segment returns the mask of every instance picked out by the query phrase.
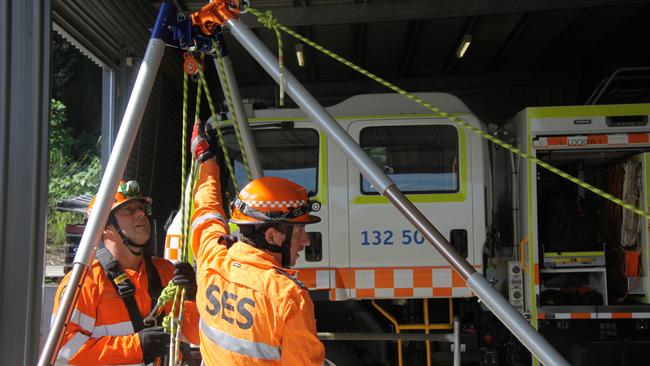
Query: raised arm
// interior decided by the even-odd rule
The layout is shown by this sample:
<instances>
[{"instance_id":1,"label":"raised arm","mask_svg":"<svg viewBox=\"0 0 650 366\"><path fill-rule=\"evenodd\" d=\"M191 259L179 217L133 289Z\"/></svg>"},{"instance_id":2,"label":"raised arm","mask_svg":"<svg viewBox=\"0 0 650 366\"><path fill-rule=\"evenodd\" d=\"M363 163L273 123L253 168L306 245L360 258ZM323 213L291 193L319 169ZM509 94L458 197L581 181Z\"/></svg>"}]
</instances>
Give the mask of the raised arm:
<instances>
[{"instance_id":1,"label":"raised arm","mask_svg":"<svg viewBox=\"0 0 650 366\"><path fill-rule=\"evenodd\" d=\"M194 194L195 210L192 216L192 248L200 271L201 265L215 256L224 255L227 250L226 246L219 244L219 238L229 233L226 216L222 204L220 177L220 172L213 152L205 139L198 133L201 126L197 120L192 136L192 151L198 165L198 178L195 188Z\"/></svg>"}]
</instances>

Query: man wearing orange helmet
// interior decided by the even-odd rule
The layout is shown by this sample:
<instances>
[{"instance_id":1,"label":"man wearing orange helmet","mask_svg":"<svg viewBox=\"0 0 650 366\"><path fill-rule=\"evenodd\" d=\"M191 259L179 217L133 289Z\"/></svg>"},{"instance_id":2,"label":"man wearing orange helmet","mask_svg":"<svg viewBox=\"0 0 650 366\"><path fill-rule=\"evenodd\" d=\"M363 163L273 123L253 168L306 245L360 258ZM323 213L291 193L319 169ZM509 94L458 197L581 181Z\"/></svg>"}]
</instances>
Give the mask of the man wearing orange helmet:
<instances>
[{"instance_id":1,"label":"man wearing orange helmet","mask_svg":"<svg viewBox=\"0 0 650 366\"><path fill-rule=\"evenodd\" d=\"M304 225L319 222L319 218L309 214L311 206L305 188L286 179L270 177L255 179L243 188L231 207L231 222L240 226L240 240L229 236L228 224L222 204L219 167L213 157L216 153L215 144L206 142L197 121L192 137L192 152L199 165L198 179L195 190L195 210L192 216L192 247L197 261L198 277L197 305L200 313L201 354L206 365L322 365L324 361L324 346L317 337L313 304L308 291L295 277L296 271L289 269L295 264L300 252L310 244Z\"/></svg>"},{"instance_id":2,"label":"man wearing orange helmet","mask_svg":"<svg viewBox=\"0 0 650 366\"><path fill-rule=\"evenodd\" d=\"M108 220L102 236L104 248L96 250L96 257L85 275L80 287L70 320L66 327L57 357L57 364L91 365L126 364L148 364L169 352L170 335L160 327L145 325L144 318L149 315L156 303L162 289L170 281L186 289L188 301L184 304L182 335L192 343L199 344L198 325L198 312L196 308L196 276L192 267L186 262L180 262L174 266L167 260L149 257L145 252L151 238L150 209L152 199L141 194L138 184L134 181L121 181L114 199ZM69 280L68 274L58 288L53 309L53 315L58 310L60 298ZM95 197L89 205L88 214L93 207ZM168 314L171 310L170 305L165 308Z\"/></svg>"}]
</instances>

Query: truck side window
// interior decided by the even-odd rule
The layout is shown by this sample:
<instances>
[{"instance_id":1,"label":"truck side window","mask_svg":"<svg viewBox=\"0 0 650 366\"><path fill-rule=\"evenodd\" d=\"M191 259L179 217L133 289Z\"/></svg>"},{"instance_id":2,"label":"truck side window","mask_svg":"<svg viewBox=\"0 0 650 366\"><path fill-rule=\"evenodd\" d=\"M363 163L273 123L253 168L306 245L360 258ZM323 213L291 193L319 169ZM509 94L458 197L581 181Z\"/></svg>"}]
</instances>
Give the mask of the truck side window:
<instances>
[{"instance_id":1,"label":"truck side window","mask_svg":"<svg viewBox=\"0 0 650 366\"><path fill-rule=\"evenodd\" d=\"M361 130L360 137L360 145L369 155L389 176L403 193L444 193L457 192L459 188L459 171L458 167L459 155L459 136L455 127L448 125L420 125L416 126L390 126L368 127ZM362 177L361 191L364 195L379 194L366 179Z\"/></svg>"},{"instance_id":2,"label":"truck side window","mask_svg":"<svg viewBox=\"0 0 650 366\"><path fill-rule=\"evenodd\" d=\"M317 195L318 189L319 134L315 129L307 128L275 128L273 129L253 129L253 135L261 161L263 170L265 176L275 176L289 179L305 187L311 195ZM234 160L235 174L240 189L249 182L234 132L231 130L224 133L224 138L232 159ZM234 189L230 178L228 178L228 191L234 195Z\"/></svg>"}]
</instances>

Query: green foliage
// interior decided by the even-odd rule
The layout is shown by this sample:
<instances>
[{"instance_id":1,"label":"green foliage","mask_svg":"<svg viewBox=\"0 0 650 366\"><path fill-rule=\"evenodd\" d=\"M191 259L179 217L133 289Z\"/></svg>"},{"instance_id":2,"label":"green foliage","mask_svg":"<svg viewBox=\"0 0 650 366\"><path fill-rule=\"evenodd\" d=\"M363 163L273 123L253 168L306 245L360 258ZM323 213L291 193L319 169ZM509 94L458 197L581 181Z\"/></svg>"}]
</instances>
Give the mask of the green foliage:
<instances>
[{"instance_id":1,"label":"green foliage","mask_svg":"<svg viewBox=\"0 0 650 366\"><path fill-rule=\"evenodd\" d=\"M81 131L91 132L96 136L100 134L101 128L101 121L102 69L91 61L74 46L56 32L52 32L51 76L52 98L63 103L66 107L67 120L65 124L77 134Z\"/></svg>"},{"instance_id":2,"label":"green foliage","mask_svg":"<svg viewBox=\"0 0 650 366\"><path fill-rule=\"evenodd\" d=\"M47 232L48 244L55 249L60 248L66 243L65 229L68 224L79 224L84 222L83 218L79 214L68 212L52 211L48 217L48 227Z\"/></svg>"},{"instance_id":3,"label":"green foliage","mask_svg":"<svg viewBox=\"0 0 650 366\"><path fill-rule=\"evenodd\" d=\"M84 88L84 83L79 81L78 75L87 61L85 56L80 53L76 48L56 32L52 32L52 51L51 65L52 71L51 75L53 98L60 99L69 96L74 96L78 97L81 95L75 90L70 89Z\"/></svg>"},{"instance_id":4,"label":"green foliage","mask_svg":"<svg viewBox=\"0 0 650 366\"><path fill-rule=\"evenodd\" d=\"M98 188L100 180L101 165L99 155L99 141L93 141L86 133L75 137L72 129L66 126L66 107L60 102L52 99L51 106L50 131L50 170L48 208L48 244L58 247L65 243L65 225L82 223L86 220L84 215L55 211L56 205L64 199L86 194L94 194Z\"/></svg>"}]
</instances>

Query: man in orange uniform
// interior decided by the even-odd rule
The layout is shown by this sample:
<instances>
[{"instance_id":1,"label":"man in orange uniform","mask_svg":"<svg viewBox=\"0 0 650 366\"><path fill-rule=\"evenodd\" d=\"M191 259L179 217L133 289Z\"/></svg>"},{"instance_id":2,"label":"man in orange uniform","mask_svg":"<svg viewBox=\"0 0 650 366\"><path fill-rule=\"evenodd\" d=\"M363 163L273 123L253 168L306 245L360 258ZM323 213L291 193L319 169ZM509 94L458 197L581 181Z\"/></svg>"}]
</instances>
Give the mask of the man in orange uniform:
<instances>
[{"instance_id":1,"label":"man in orange uniform","mask_svg":"<svg viewBox=\"0 0 650 366\"><path fill-rule=\"evenodd\" d=\"M150 212L151 198L141 195L136 181L121 182L113 202L108 221L102 236L105 249L98 249L94 260L84 278L58 353L56 364L87 365L151 364L156 358L168 354L170 335L160 327L145 327L143 320L151 311L156 302L161 289L171 280L186 290L188 300L184 304L182 333L186 340L198 344L200 340L198 333L198 313L195 302L196 292L196 276L192 267L186 262L179 262L175 267L167 260L150 257L144 252L151 236ZM53 311L54 315L59 307L60 298L69 280L69 273L63 280L57 291ZM89 207L89 212L94 202L94 198ZM168 304L167 313L171 310Z\"/></svg>"},{"instance_id":2,"label":"man in orange uniform","mask_svg":"<svg viewBox=\"0 0 650 366\"><path fill-rule=\"evenodd\" d=\"M306 189L286 179L270 177L255 179L242 189L233 205L231 222L239 225L241 237L236 243L228 234L228 226L222 204L219 169L214 158L215 149L200 136L197 122L192 139L192 152L200 164L195 193L195 211L192 216L192 247L197 261L198 279L197 305L200 313L201 354L206 365L322 365L324 361L324 346L317 337L313 304L308 291L295 277L295 271L288 268L295 264L300 251L310 244L304 225L317 222L319 218L309 214L309 203Z\"/></svg>"}]
</instances>

